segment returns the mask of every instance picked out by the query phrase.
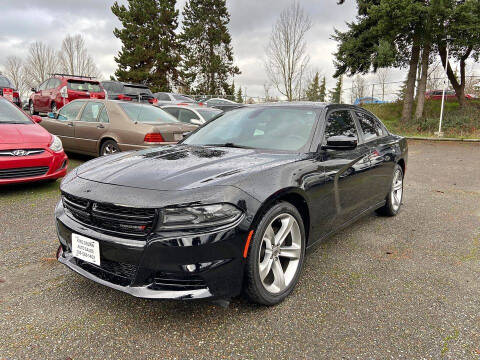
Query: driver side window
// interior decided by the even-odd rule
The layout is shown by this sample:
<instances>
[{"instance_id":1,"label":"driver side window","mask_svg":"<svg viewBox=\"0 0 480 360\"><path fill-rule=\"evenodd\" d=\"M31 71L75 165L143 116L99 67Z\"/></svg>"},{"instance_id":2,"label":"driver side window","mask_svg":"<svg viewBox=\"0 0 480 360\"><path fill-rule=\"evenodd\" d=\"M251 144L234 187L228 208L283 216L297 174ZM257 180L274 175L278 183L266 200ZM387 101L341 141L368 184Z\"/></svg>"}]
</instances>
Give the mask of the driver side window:
<instances>
[{"instance_id":1,"label":"driver side window","mask_svg":"<svg viewBox=\"0 0 480 360\"><path fill-rule=\"evenodd\" d=\"M354 138L358 139L358 136L354 120L349 110L341 110L332 112L328 115L324 138L324 144L328 138L340 136L345 137Z\"/></svg>"},{"instance_id":2,"label":"driver side window","mask_svg":"<svg viewBox=\"0 0 480 360\"><path fill-rule=\"evenodd\" d=\"M59 114L58 120L65 121L75 121L79 112L82 108L85 103L86 102L80 101L76 101L66 105L60 109Z\"/></svg>"}]
</instances>

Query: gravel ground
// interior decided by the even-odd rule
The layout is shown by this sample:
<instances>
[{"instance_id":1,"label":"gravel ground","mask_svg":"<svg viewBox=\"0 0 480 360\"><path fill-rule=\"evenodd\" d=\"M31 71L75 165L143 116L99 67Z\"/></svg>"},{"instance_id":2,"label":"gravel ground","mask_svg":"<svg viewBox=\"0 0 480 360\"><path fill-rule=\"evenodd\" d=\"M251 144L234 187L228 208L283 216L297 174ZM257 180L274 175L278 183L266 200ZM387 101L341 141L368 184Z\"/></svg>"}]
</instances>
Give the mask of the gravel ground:
<instances>
[{"instance_id":1,"label":"gravel ground","mask_svg":"<svg viewBox=\"0 0 480 360\"><path fill-rule=\"evenodd\" d=\"M372 213L325 242L307 257L301 280L293 294L284 303L272 308L254 306L241 299L234 299L227 309L207 302L153 301L138 299L91 282L70 271L54 259L57 242L52 215L58 196L58 184L25 185L0 191L0 359L142 359L163 358L182 359L249 358L278 359L311 358L425 358L480 359L480 148L479 144L411 142L403 211L395 218L381 218ZM85 159L75 159L73 166Z\"/></svg>"}]
</instances>

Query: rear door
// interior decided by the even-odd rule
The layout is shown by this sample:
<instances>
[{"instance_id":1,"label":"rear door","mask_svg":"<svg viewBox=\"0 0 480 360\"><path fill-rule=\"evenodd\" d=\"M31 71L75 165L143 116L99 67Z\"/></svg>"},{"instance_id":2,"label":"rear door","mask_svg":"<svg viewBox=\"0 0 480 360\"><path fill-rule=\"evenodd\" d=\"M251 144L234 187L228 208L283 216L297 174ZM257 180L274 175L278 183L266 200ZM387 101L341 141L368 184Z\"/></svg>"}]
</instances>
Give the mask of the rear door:
<instances>
[{"instance_id":1,"label":"rear door","mask_svg":"<svg viewBox=\"0 0 480 360\"><path fill-rule=\"evenodd\" d=\"M371 175L370 180L372 184L371 191L371 195L372 203L378 203L385 199L390 189L396 157L396 143L392 136L389 135L387 131L378 119L372 114L364 110L356 110L355 114L361 130L361 135L364 143L368 148L371 166Z\"/></svg>"},{"instance_id":2,"label":"rear door","mask_svg":"<svg viewBox=\"0 0 480 360\"><path fill-rule=\"evenodd\" d=\"M77 119L81 110L86 103L81 101L77 101L68 104L61 108L58 113L56 119L45 118L40 124L51 133L59 136L66 151L77 151L76 142L74 136L74 123Z\"/></svg>"},{"instance_id":3,"label":"rear door","mask_svg":"<svg viewBox=\"0 0 480 360\"><path fill-rule=\"evenodd\" d=\"M74 124L75 133L78 149L82 152L96 155L98 152L97 144L102 135L108 130L109 123L101 120L107 118L102 112L105 106L103 102L98 101L88 101L84 107L79 119Z\"/></svg>"}]
</instances>

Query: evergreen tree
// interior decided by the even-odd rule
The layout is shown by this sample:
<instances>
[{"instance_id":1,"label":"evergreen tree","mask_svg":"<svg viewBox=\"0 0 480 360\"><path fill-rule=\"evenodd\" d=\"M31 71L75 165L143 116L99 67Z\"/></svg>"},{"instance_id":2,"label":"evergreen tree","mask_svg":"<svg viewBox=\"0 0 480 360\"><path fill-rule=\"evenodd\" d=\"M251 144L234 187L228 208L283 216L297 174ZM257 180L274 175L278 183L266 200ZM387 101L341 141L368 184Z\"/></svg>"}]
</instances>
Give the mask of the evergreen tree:
<instances>
[{"instance_id":1,"label":"evergreen tree","mask_svg":"<svg viewBox=\"0 0 480 360\"><path fill-rule=\"evenodd\" d=\"M308 101L320 101L320 89L319 78L319 74L317 71L314 77L308 87L305 93L306 96Z\"/></svg>"},{"instance_id":2,"label":"evergreen tree","mask_svg":"<svg viewBox=\"0 0 480 360\"><path fill-rule=\"evenodd\" d=\"M330 96L330 101L333 103L341 103L342 90L343 82L342 76L340 76L337 81L336 86L335 88L331 90L329 94Z\"/></svg>"},{"instance_id":3,"label":"evergreen tree","mask_svg":"<svg viewBox=\"0 0 480 360\"><path fill-rule=\"evenodd\" d=\"M170 91L178 76L177 68L181 59L179 45L175 31L178 26L178 12L175 8L176 0L128 0L128 7L116 3L110 8L122 24L122 29L114 28L114 35L122 41L122 47L118 55L114 58L118 65L115 76L118 80L146 84L154 91Z\"/></svg>"},{"instance_id":4,"label":"evergreen tree","mask_svg":"<svg viewBox=\"0 0 480 360\"><path fill-rule=\"evenodd\" d=\"M323 76L322 82L320 86L319 95L319 101L321 102L325 102L326 100L326 78L327 77Z\"/></svg>"},{"instance_id":5,"label":"evergreen tree","mask_svg":"<svg viewBox=\"0 0 480 360\"><path fill-rule=\"evenodd\" d=\"M224 0L189 0L184 7L182 33L180 37L183 45L182 75L185 81L196 93L213 94L227 93L229 87L228 82L229 78L241 72L233 63L233 52L231 44L231 38L227 25L231 19Z\"/></svg>"},{"instance_id":6,"label":"evergreen tree","mask_svg":"<svg viewBox=\"0 0 480 360\"><path fill-rule=\"evenodd\" d=\"M236 100L234 100L238 103L243 103L243 98L241 86L238 90L236 97Z\"/></svg>"}]
</instances>

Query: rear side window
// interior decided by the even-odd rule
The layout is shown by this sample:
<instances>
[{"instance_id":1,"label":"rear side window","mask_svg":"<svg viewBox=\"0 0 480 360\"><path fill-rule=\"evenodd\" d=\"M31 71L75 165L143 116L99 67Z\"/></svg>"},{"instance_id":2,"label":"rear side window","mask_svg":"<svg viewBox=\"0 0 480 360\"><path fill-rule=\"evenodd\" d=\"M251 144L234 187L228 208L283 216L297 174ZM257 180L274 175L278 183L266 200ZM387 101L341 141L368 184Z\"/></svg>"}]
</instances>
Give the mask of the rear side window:
<instances>
[{"instance_id":1,"label":"rear side window","mask_svg":"<svg viewBox=\"0 0 480 360\"><path fill-rule=\"evenodd\" d=\"M163 110L155 106L138 104L132 103L121 103L120 105L127 115L132 121L136 121L146 123L153 123L157 122L162 123L180 123L177 119Z\"/></svg>"},{"instance_id":2,"label":"rear side window","mask_svg":"<svg viewBox=\"0 0 480 360\"><path fill-rule=\"evenodd\" d=\"M165 101L171 101L171 100L168 94L164 93L156 93L155 95L158 100Z\"/></svg>"},{"instance_id":3,"label":"rear side window","mask_svg":"<svg viewBox=\"0 0 480 360\"><path fill-rule=\"evenodd\" d=\"M60 109L59 114L60 115L58 119L60 120L67 121L72 121L76 120L76 118L79 112L85 103L84 101L75 101L66 105Z\"/></svg>"},{"instance_id":4,"label":"rear side window","mask_svg":"<svg viewBox=\"0 0 480 360\"><path fill-rule=\"evenodd\" d=\"M162 110L164 110L171 115L178 119L179 115L179 109L177 108L165 108Z\"/></svg>"},{"instance_id":5,"label":"rear side window","mask_svg":"<svg viewBox=\"0 0 480 360\"><path fill-rule=\"evenodd\" d=\"M349 110L341 110L332 112L329 116L328 115L324 138L325 140L331 137L338 136L343 136L355 138L358 138L357 131L355 125L354 120Z\"/></svg>"},{"instance_id":6,"label":"rear side window","mask_svg":"<svg viewBox=\"0 0 480 360\"><path fill-rule=\"evenodd\" d=\"M184 123L191 123L192 118L193 119L195 119L199 120L199 118L193 111L186 109L179 109L179 115L178 120L179 120Z\"/></svg>"},{"instance_id":7,"label":"rear side window","mask_svg":"<svg viewBox=\"0 0 480 360\"><path fill-rule=\"evenodd\" d=\"M99 114L101 110L104 106L105 105L99 102L87 102L87 103L83 111L81 116L80 121L91 122L97 122L97 119Z\"/></svg>"},{"instance_id":8,"label":"rear side window","mask_svg":"<svg viewBox=\"0 0 480 360\"><path fill-rule=\"evenodd\" d=\"M86 81L78 80L68 80L67 85L68 83L68 88L75 91L80 91L99 92L101 91L100 84L97 82Z\"/></svg>"},{"instance_id":9,"label":"rear side window","mask_svg":"<svg viewBox=\"0 0 480 360\"><path fill-rule=\"evenodd\" d=\"M384 132L382 127L378 121L373 117L365 113L361 112L356 112L356 116L357 116L363 133L364 141L369 141L383 136Z\"/></svg>"},{"instance_id":10,"label":"rear side window","mask_svg":"<svg viewBox=\"0 0 480 360\"><path fill-rule=\"evenodd\" d=\"M109 119L107 111L105 105L101 110L99 118L99 122L105 123L109 123Z\"/></svg>"}]
</instances>

